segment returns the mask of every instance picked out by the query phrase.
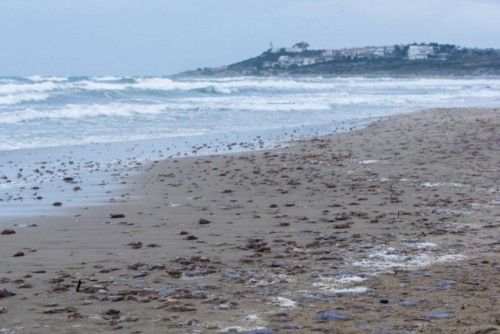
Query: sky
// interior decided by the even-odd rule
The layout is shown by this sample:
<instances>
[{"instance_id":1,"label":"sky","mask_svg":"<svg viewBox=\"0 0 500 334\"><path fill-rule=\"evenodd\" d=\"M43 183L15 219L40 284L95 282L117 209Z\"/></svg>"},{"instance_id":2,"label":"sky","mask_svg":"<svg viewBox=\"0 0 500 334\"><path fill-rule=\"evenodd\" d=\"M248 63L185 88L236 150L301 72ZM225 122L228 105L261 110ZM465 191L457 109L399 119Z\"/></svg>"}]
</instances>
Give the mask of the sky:
<instances>
[{"instance_id":1,"label":"sky","mask_svg":"<svg viewBox=\"0 0 500 334\"><path fill-rule=\"evenodd\" d=\"M451 43L471 47L489 47L500 48L500 0L194 0L0 0L0 76L19 75L166 75L189 69L224 65L257 55L267 49L272 41L275 46L288 46L298 41L307 41L314 49L421 42Z\"/></svg>"}]
</instances>

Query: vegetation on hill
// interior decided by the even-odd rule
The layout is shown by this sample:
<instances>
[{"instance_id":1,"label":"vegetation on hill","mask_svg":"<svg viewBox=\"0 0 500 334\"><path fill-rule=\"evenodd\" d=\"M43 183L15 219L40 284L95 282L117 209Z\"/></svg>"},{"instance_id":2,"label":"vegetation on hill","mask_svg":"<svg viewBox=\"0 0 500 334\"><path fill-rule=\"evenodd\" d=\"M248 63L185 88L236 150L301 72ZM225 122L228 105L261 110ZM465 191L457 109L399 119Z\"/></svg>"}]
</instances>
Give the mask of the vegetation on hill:
<instances>
[{"instance_id":1,"label":"vegetation on hill","mask_svg":"<svg viewBox=\"0 0 500 334\"><path fill-rule=\"evenodd\" d=\"M395 76L415 75L434 76L500 75L500 50L492 49L462 48L454 45L433 43L425 44L413 44L377 47L355 48L332 50L308 50L309 44L305 42L298 42L291 48L270 49L255 57L244 60L240 62L217 68L207 68L181 73L181 75L200 76L231 76L252 75L256 76L277 75L313 75L346 76L352 75Z\"/></svg>"}]
</instances>

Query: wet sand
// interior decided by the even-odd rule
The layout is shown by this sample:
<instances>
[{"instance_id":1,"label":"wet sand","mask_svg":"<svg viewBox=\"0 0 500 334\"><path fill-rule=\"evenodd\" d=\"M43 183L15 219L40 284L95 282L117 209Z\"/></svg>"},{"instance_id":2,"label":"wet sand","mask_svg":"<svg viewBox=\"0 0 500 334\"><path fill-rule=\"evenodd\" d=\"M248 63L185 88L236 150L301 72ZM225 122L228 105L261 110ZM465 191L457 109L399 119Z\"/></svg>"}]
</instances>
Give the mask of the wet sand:
<instances>
[{"instance_id":1,"label":"wet sand","mask_svg":"<svg viewBox=\"0 0 500 334\"><path fill-rule=\"evenodd\" d=\"M232 332L255 333L413 333L491 333L500 330L499 290L499 226L500 109L438 109L387 118L360 130L290 144L287 148L236 154L164 160L142 167L142 173L127 178L124 192L105 205L77 209L58 216L16 219L2 225L16 233L0 235L0 333L82 333L116 331L127 333L203 333Z\"/></svg>"}]
</instances>

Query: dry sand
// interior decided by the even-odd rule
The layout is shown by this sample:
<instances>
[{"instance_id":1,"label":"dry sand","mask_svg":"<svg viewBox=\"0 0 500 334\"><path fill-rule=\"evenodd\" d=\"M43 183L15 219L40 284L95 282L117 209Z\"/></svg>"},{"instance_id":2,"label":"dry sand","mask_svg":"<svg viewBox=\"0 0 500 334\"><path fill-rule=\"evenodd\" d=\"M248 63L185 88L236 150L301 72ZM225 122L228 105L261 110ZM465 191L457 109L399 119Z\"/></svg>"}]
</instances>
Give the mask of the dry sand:
<instances>
[{"instance_id":1,"label":"dry sand","mask_svg":"<svg viewBox=\"0 0 500 334\"><path fill-rule=\"evenodd\" d=\"M15 234L0 234L0 333L90 333L114 331L128 333L202 333L233 332L256 333L414 333L491 333L500 331L499 290L499 225L500 109L439 109L392 117L361 130L295 143L286 148L248 153L161 161L145 166L142 174L130 178L121 199L101 206L79 209L61 217L32 218L8 222Z\"/></svg>"}]
</instances>

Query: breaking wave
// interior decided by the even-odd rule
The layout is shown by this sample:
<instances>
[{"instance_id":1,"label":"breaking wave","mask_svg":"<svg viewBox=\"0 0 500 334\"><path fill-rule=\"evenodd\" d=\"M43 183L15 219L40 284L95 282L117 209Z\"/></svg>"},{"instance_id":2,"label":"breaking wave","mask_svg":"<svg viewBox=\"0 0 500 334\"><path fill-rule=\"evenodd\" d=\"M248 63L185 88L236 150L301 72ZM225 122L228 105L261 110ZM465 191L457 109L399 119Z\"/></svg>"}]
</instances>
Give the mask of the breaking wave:
<instances>
[{"instance_id":1,"label":"breaking wave","mask_svg":"<svg viewBox=\"0 0 500 334\"><path fill-rule=\"evenodd\" d=\"M419 89L427 89L431 90L436 88L456 90L473 90L479 88L487 90L496 91L500 88L500 81L487 79L446 79L432 78L418 79L364 78L360 77L350 78L266 78L246 77L206 79L182 79L176 80L164 77L151 77L137 78L112 76L102 77L45 77L35 76L17 80L13 79L0 84L0 94L10 94L22 92L31 92L36 91L41 92L77 90L113 90L117 91L128 90L189 91L196 91L219 94L230 94L248 91L261 91L265 90L280 91L308 91L344 89L348 88L361 89L408 89L412 90Z\"/></svg>"},{"instance_id":2,"label":"breaking wave","mask_svg":"<svg viewBox=\"0 0 500 334\"><path fill-rule=\"evenodd\" d=\"M47 119L45 120L66 119L79 119L84 118L105 116L108 117L124 117L142 114L160 114L165 107L161 105L142 105L120 104L101 105L97 104L92 104L90 105L67 105L63 108L50 110L36 110L30 108L9 113L1 113L0 124L15 124L15 123Z\"/></svg>"},{"instance_id":3,"label":"breaking wave","mask_svg":"<svg viewBox=\"0 0 500 334\"><path fill-rule=\"evenodd\" d=\"M3 105L13 105L29 101L41 101L46 100L49 96L48 94L42 93L25 93L21 94L11 95L0 96L0 106Z\"/></svg>"},{"instance_id":4,"label":"breaking wave","mask_svg":"<svg viewBox=\"0 0 500 334\"><path fill-rule=\"evenodd\" d=\"M223 133L246 128L263 131L271 127L285 129L300 125L323 125L343 121L357 120L432 107L473 106L500 106L500 79L476 78L472 79L430 78L410 79L406 78L371 78L275 77L187 78L107 76L103 77L54 77L33 76L29 77L0 77L0 133L4 150L27 146L36 148L36 143L85 143L90 138L106 141L110 138L121 138L122 131L128 131L131 138L148 138L209 131Z\"/></svg>"}]
</instances>

